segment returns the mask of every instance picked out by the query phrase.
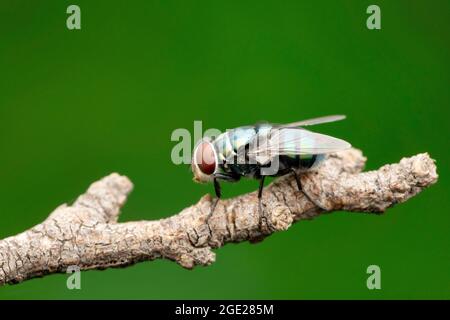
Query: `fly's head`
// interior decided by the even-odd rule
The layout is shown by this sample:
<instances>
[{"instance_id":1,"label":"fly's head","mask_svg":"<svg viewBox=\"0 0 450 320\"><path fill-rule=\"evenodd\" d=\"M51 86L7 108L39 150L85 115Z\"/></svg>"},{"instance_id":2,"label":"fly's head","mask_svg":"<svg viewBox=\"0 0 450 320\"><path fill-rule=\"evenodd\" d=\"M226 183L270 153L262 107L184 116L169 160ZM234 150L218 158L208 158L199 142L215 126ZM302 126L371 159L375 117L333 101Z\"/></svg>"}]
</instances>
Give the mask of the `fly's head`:
<instances>
[{"instance_id":1,"label":"fly's head","mask_svg":"<svg viewBox=\"0 0 450 320\"><path fill-rule=\"evenodd\" d=\"M191 164L193 175L194 175L193 180L199 183L204 183L213 181L215 171L217 171L218 161L217 153L215 149L213 144L208 139L204 139L198 144L194 150Z\"/></svg>"}]
</instances>

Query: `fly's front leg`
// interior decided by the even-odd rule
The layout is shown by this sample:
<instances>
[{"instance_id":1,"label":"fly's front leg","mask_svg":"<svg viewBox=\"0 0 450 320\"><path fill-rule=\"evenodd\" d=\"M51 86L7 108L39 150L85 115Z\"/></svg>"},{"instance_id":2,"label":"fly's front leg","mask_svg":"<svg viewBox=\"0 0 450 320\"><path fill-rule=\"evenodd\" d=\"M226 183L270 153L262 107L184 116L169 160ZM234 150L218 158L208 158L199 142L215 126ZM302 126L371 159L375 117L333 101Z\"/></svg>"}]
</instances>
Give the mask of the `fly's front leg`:
<instances>
[{"instance_id":1,"label":"fly's front leg","mask_svg":"<svg viewBox=\"0 0 450 320\"><path fill-rule=\"evenodd\" d=\"M314 200L303 190L300 178L297 173L295 169L292 168L291 171L293 172L298 188L299 191L303 193L308 200L321 209L325 211L327 210L323 208Z\"/></svg>"},{"instance_id":2,"label":"fly's front leg","mask_svg":"<svg viewBox=\"0 0 450 320\"><path fill-rule=\"evenodd\" d=\"M219 183L217 179L218 178L214 178L214 185L215 193L217 197L217 199L220 199L221 197L221 188Z\"/></svg>"},{"instance_id":3,"label":"fly's front leg","mask_svg":"<svg viewBox=\"0 0 450 320\"><path fill-rule=\"evenodd\" d=\"M220 200L221 196L221 188L217 178L214 178L213 182L214 184L214 188L216 196L216 197L213 201L212 206L211 204L211 209L207 217L206 222L209 223L209 220L213 214L219 200Z\"/></svg>"},{"instance_id":4,"label":"fly's front leg","mask_svg":"<svg viewBox=\"0 0 450 320\"><path fill-rule=\"evenodd\" d=\"M211 204L211 209L207 217L206 222L209 223L209 220L213 214L218 203L221 197L221 187L219 183L219 179L222 180L230 182L236 182L240 180L240 176L232 174L216 173L213 180L214 188L216 196L216 197L213 201L212 206Z\"/></svg>"}]
</instances>

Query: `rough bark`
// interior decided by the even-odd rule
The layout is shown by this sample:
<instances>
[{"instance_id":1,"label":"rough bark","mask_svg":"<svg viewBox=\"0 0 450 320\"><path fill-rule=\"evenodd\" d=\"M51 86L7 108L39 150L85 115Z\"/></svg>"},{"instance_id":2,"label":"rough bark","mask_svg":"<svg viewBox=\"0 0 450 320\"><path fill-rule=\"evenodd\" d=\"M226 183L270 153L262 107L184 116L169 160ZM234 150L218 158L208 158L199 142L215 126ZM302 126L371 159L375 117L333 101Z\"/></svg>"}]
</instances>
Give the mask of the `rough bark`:
<instances>
[{"instance_id":1,"label":"rough bark","mask_svg":"<svg viewBox=\"0 0 450 320\"><path fill-rule=\"evenodd\" d=\"M294 179L291 175L280 178L264 189L263 200L263 220L259 216L257 196L255 192L229 199L219 201L212 217L206 221L213 201L210 195L203 196L198 203L187 208L172 217L155 221L144 221L117 223L119 213L133 187L128 178L114 173L96 182L70 206L64 204L55 209L45 221L22 233L0 241L0 285L16 283L38 276L64 271L73 264L84 270L126 266L140 261L166 258L175 261L183 267L192 268L197 265L208 265L215 261L215 255L212 250L230 242L252 241L257 242L275 232L287 229L296 221L315 217L321 213L339 210L379 213L396 204L406 201L437 181L436 165L427 153L403 159L398 164L386 165L375 171L361 173L366 159L359 150L352 149L328 156L322 165L315 170L301 175L302 183L312 202L298 190Z\"/></svg>"}]
</instances>

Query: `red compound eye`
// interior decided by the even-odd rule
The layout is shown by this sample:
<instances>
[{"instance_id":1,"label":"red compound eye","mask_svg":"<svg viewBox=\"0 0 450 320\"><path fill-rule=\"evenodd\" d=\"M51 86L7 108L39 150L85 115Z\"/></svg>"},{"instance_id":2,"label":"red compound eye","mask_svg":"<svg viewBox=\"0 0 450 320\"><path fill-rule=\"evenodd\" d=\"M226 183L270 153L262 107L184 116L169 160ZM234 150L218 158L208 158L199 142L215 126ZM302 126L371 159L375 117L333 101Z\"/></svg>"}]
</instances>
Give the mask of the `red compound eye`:
<instances>
[{"instance_id":1,"label":"red compound eye","mask_svg":"<svg viewBox=\"0 0 450 320\"><path fill-rule=\"evenodd\" d=\"M196 164L203 173L209 175L213 174L215 170L216 165L215 154L213 148L211 144L207 142L204 142L200 144L196 150L195 159Z\"/></svg>"}]
</instances>

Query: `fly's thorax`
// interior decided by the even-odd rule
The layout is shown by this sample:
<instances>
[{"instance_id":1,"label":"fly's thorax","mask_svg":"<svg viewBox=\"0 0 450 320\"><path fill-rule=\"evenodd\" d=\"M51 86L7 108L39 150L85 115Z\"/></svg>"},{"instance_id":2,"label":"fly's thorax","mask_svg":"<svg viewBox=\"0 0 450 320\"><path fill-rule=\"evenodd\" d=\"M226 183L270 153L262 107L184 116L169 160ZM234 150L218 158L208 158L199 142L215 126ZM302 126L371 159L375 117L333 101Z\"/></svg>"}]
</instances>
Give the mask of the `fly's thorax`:
<instances>
[{"instance_id":1,"label":"fly's thorax","mask_svg":"<svg viewBox=\"0 0 450 320\"><path fill-rule=\"evenodd\" d=\"M247 155L248 147L251 142L255 137L257 132L254 126L247 126L230 130L218 136L214 141L214 145L217 151L219 162L219 164L223 165L226 167L230 165L241 164L245 164L249 162Z\"/></svg>"}]
</instances>

